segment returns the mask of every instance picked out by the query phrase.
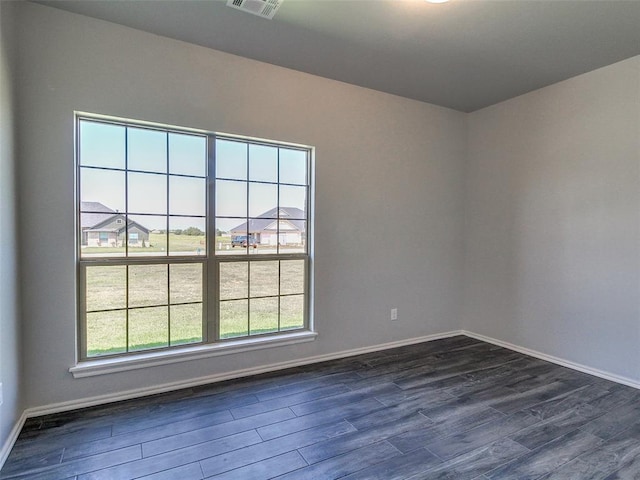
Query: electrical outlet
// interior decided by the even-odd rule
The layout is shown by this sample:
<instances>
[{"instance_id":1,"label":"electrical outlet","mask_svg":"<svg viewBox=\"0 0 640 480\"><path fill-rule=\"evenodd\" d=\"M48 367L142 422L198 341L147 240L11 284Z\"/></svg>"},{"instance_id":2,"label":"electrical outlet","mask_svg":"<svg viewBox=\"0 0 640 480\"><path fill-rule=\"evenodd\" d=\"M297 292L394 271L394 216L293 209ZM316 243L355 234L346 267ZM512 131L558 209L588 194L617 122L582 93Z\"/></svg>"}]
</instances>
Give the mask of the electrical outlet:
<instances>
[{"instance_id":1,"label":"electrical outlet","mask_svg":"<svg viewBox=\"0 0 640 480\"><path fill-rule=\"evenodd\" d=\"M393 322L394 321L398 320L398 309L396 308L392 308L390 312L390 318Z\"/></svg>"}]
</instances>

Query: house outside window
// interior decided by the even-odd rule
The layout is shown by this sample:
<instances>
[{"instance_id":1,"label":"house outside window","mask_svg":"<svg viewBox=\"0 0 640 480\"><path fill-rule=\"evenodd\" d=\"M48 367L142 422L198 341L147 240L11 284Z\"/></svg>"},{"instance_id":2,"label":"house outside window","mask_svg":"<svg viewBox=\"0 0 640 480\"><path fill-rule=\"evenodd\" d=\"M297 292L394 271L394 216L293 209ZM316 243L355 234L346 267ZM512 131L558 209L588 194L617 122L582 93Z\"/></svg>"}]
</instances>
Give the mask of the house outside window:
<instances>
[{"instance_id":1,"label":"house outside window","mask_svg":"<svg viewBox=\"0 0 640 480\"><path fill-rule=\"evenodd\" d=\"M309 205L311 148L219 135L79 114L76 121L78 198L79 356L80 360L196 345L217 344L250 337L284 335L309 329Z\"/></svg>"}]
</instances>

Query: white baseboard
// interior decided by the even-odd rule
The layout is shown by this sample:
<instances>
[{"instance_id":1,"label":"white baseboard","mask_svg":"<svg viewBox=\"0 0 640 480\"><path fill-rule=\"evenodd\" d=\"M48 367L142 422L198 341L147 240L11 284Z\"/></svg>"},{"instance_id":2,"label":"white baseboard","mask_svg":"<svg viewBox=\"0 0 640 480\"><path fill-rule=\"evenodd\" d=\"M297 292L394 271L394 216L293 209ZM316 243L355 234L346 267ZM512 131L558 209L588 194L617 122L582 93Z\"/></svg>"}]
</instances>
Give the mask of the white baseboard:
<instances>
[{"instance_id":1,"label":"white baseboard","mask_svg":"<svg viewBox=\"0 0 640 480\"><path fill-rule=\"evenodd\" d=\"M348 350L339 352L261 366L228 372L176 382L92 397L29 408L25 411L28 418L89 407L156 394L213 383L295 367L327 361L419 343L441 339L462 334L460 330L438 334L430 335Z\"/></svg>"},{"instance_id":2,"label":"white baseboard","mask_svg":"<svg viewBox=\"0 0 640 480\"><path fill-rule=\"evenodd\" d=\"M1 470L23 427L25 422L28 418L27 411L25 410L14 426L9 435L9 436L0 450L0 470Z\"/></svg>"},{"instance_id":3,"label":"white baseboard","mask_svg":"<svg viewBox=\"0 0 640 480\"><path fill-rule=\"evenodd\" d=\"M516 345L483 335L468 331L462 330L460 334L515 351L533 357L588 374L614 382L635 388L640 390L640 382L632 379L570 361L534 350Z\"/></svg>"}]
</instances>

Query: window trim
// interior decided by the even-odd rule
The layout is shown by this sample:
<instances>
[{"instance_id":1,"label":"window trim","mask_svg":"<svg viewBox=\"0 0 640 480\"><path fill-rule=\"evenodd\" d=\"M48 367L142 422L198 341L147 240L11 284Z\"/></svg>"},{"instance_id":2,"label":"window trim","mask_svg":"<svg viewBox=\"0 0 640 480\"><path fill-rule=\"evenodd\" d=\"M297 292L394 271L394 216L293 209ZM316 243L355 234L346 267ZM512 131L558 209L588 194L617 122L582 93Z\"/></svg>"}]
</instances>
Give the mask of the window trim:
<instances>
[{"instance_id":1,"label":"window trim","mask_svg":"<svg viewBox=\"0 0 640 480\"><path fill-rule=\"evenodd\" d=\"M313 330L312 308L313 236L314 148L306 145L257 138L120 118L83 112L74 112L76 211L76 267L77 305L76 327L78 333L75 365L68 370L77 378L190 360L315 340L317 333ZM127 240L124 256L98 259L82 258L81 253L82 230L80 225L81 209L81 198L80 125L82 120L105 123L134 128L144 128L168 133L189 134L206 137L207 146L206 202L205 223L207 229L206 254L202 257L172 255L145 257L127 257L128 244ZM181 264L202 264L203 274L202 307L203 311L202 341L192 343L100 356L88 356L87 347L86 274L88 265L138 265L157 264L168 265ZM300 150L306 153L306 183L302 186L306 187L305 238L305 251L301 253L283 253L252 255L248 252L226 255L217 255L215 248L216 216L215 204L216 164L216 140L242 141L248 145L262 145ZM291 260L304 260L304 301L303 324L301 328L228 338L220 338L220 304L218 282L220 265L225 262ZM247 188L252 181L247 177ZM129 172L126 163L123 172ZM169 169L164 175L171 175Z\"/></svg>"},{"instance_id":2,"label":"window trim","mask_svg":"<svg viewBox=\"0 0 640 480\"><path fill-rule=\"evenodd\" d=\"M189 346L150 350L124 355L104 357L97 357L78 362L68 370L75 378L81 378L115 373L190 361L200 360L223 355L227 355L311 342L316 340L318 333L311 330L296 330L276 334L269 334L238 338L228 341Z\"/></svg>"}]
</instances>

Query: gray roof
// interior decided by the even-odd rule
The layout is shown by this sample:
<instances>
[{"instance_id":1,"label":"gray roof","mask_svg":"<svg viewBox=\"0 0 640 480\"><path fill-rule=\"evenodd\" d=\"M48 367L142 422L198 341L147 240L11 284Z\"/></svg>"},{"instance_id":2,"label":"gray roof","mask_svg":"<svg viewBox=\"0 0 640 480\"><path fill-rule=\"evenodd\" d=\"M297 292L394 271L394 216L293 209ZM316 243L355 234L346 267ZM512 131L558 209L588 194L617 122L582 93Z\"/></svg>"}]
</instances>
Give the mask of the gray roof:
<instances>
[{"instance_id":1,"label":"gray roof","mask_svg":"<svg viewBox=\"0 0 640 480\"><path fill-rule=\"evenodd\" d=\"M102 223L112 217L113 217L113 214L89 213L82 212L80 216L81 224L81 229L86 229L91 228L98 224Z\"/></svg>"},{"instance_id":2,"label":"gray roof","mask_svg":"<svg viewBox=\"0 0 640 480\"><path fill-rule=\"evenodd\" d=\"M117 212L99 202L90 202L81 202L81 211L92 212L113 213Z\"/></svg>"},{"instance_id":3,"label":"gray roof","mask_svg":"<svg viewBox=\"0 0 640 480\"><path fill-rule=\"evenodd\" d=\"M297 231L305 232L305 212L299 208L293 207L281 207L274 208L262 214L258 217L250 220L230 230L251 233L265 231L270 225L279 220L282 221L284 220L294 226Z\"/></svg>"},{"instance_id":4,"label":"gray roof","mask_svg":"<svg viewBox=\"0 0 640 480\"><path fill-rule=\"evenodd\" d=\"M113 216L117 212L98 202L81 202L81 213L80 217L82 229L87 229L104 222Z\"/></svg>"}]
</instances>

